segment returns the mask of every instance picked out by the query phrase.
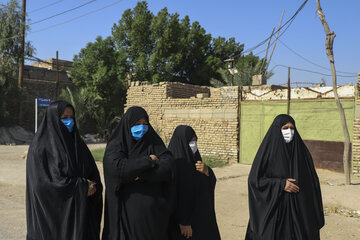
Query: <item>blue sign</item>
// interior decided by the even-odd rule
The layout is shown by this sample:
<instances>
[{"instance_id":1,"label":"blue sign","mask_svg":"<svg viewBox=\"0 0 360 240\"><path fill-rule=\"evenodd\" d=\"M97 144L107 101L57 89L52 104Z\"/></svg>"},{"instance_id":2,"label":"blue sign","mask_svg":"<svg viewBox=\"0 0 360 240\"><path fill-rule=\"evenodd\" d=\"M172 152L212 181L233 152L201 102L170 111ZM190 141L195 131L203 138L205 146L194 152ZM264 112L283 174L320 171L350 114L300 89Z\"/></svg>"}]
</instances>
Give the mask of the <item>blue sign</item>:
<instances>
[{"instance_id":1,"label":"blue sign","mask_svg":"<svg viewBox=\"0 0 360 240\"><path fill-rule=\"evenodd\" d=\"M46 98L37 98L37 106L40 107L47 107L51 104L51 100Z\"/></svg>"}]
</instances>

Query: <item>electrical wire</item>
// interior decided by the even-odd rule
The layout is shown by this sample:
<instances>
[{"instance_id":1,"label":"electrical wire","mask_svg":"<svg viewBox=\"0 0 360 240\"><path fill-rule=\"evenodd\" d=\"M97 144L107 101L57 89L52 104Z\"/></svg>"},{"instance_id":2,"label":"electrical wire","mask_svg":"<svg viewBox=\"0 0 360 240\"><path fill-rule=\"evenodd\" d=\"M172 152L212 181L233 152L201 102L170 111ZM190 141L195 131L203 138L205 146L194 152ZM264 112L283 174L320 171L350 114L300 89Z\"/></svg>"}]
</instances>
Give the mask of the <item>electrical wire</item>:
<instances>
[{"instance_id":1,"label":"electrical wire","mask_svg":"<svg viewBox=\"0 0 360 240\"><path fill-rule=\"evenodd\" d=\"M304 7L308 1L309 0L305 0L291 18L284 23L279 29L267 38L256 45L243 51L241 54L242 54L254 51L254 50L263 45L271 38L280 31L287 25L288 25L284 31L279 35L278 39L284 34L299 13ZM241 56L242 55L239 55L235 57L233 58L237 58ZM264 50L259 53L263 52L267 50ZM273 45L273 44L274 43L270 44ZM256 53L255 55L257 55Z\"/></svg>"},{"instance_id":2,"label":"electrical wire","mask_svg":"<svg viewBox=\"0 0 360 240\"><path fill-rule=\"evenodd\" d=\"M278 39L280 43L284 46L290 51L305 61L313 65L326 70L330 71L332 70L328 68L320 65L316 63L315 63L308 59L304 57L288 46L282 41ZM357 73L350 72L336 71L336 72L344 74L355 74Z\"/></svg>"},{"instance_id":3,"label":"electrical wire","mask_svg":"<svg viewBox=\"0 0 360 240\"><path fill-rule=\"evenodd\" d=\"M64 1L65 0L60 0L55 2L44 6L30 11L26 13L28 13L28 14L36 12L47 8L57 4Z\"/></svg>"},{"instance_id":4,"label":"electrical wire","mask_svg":"<svg viewBox=\"0 0 360 240\"><path fill-rule=\"evenodd\" d=\"M45 18L37 21L35 22L30 23L27 25L32 25L40 23L50 19L61 15L78 9L87 5L96 1L97 0L92 0L90 1L89 1L76 7L72 8L62 12L56 14Z\"/></svg>"},{"instance_id":5,"label":"electrical wire","mask_svg":"<svg viewBox=\"0 0 360 240\"><path fill-rule=\"evenodd\" d=\"M115 5L125 0L119 0L112 3L101 8L96 9L92 11L88 12L84 14L73 18L63 22L46 27L35 31L31 31L29 34L29 35L35 33L41 32L58 26L74 21L81 18L92 14ZM19 34L11 37L5 38L0 38L0 41L10 39L16 38L22 36Z\"/></svg>"},{"instance_id":6,"label":"electrical wire","mask_svg":"<svg viewBox=\"0 0 360 240\"><path fill-rule=\"evenodd\" d=\"M125 0L120 0L115 2L114 2L101 8L97 9L94 10L79 16L73 18L60 23L49 26L35 31L32 31L31 34L41 32L58 26L74 21L81 18L89 15L100 11L104 9L108 8L121 2Z\"/></svg>"},{"instance_id":7,"label":"electrical wire","mask_svg":"<svg viewBox=\"0 0 360 240\"><path fill-rule=\"evenodd\" d=\"M280 41L279 39L287 30L291 25L293 23L294 19L288 24L288 25L282 33L278 36L278 40ZM266 51L266 49L263 49L263 50L253 55L259 56L258 55ZM270 45L271 48L274 44L276 42L274 41L273 41Z\"/></svg>"},{"instance_id":8,"label":"electrical wire","mask_svg":"<svg viewBox=\"0 0 360 240\"><path fill-rule=\"evenodd\" d=\"M244 51L243 53L251 52L264 44L278 32L282 30L285 26L289 24L289 26L283 31L279 37L280 38L288 28L291 24L292 22L298 14L304 7L308 1L309 0L305 0L294 14L289 20L285 23L275 32L270 36L258 44Z\"/></svg>"},{"instance_id":9,"label":"electrical wire","mask_svg":"<svg viewBox=\"0 0 360 240\"><path fill-rule=\"evenodd\" d=\"M332 76L332 74L323 73L319 72L306 69L299 68L283 65L282 64L278 64L274 66L271 70L272 71L277 67L279 67L277 66L286 68L290 67L292 69L300 71L312 73L317 74L324 76ZM338 75L337 73L337 77L351 78L355 78L359 76L357 75Z\"/></svg>"}]
</instances>

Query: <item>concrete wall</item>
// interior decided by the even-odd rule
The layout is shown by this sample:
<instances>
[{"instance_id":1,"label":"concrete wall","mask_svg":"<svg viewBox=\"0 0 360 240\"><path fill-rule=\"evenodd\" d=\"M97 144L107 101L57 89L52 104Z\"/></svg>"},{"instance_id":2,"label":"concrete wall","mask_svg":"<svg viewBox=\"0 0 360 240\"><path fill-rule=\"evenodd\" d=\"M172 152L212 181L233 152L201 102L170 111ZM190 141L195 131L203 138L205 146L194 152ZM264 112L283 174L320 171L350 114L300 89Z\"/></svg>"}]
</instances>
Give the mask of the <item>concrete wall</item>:
<instances>
[{"instance_id":1,"label":"concrete wall","mask_svg":"<svg viewBox=\"0 0 360 240\"><path fill-rule=\"evenodd\" d=\"M344 138L339 113L334 99L314 99L312 100L292 100L290 103L290 115L295 119L297 128L303 140L309 140L327 142L343 142ZM240 143L240 162L245 163L252 163L258 148L267 131L277 114L287 113L287 101L243 101L241 104L240 132L241 136ZM352 126L354 119L355 99L341 99L344 108L351 138L352 140L353 130ZM342 161L341 157L338 161Z\"/></svg>"},{"instance_id":2,"label":"concrete wall","mask_svg":"<svg viewBox=\"0 0 360 240\"><path fill-rule=\"evenodd\" d=\"M150 85L133 86L129 88L127 95L127 101L126 108L133 106L141 106L145 108L149 115L151 124L163 139L166 144L169 142L173 132L176 127L183 124L192 126L196 132L198 137L198 146L203 156L207 156L231 163L236 163L238 160L238 105L239 87L210 88L178 83L158 83L160 84Z\"/></svg>"},{"instance_id":3,"label":"concrete wall","mask_svg":"<svg viewBox=\"0 0 360 240\"><path fill-rule=\"evenodd\" d=\"M290 88L289 114L295 119L298 130L313 155L314 161L317 167L327 168L333 170L342 171L342 147L344 139L340 118L333 94L332 87L315 87L307 88ZM251 86L243 88L240 115L240 162L247 163L251 163L253 160L260 144L275 116L282 113L287 113L288 103L288 89L280 86L264 86ZM356 85L346 85L344 86L338 86L338 92L345 111L349 132L352 140L353 136L353 126L355 110L356 92ZM332 159L328 158L330 152Z\"/></svg>"}]
</instances>

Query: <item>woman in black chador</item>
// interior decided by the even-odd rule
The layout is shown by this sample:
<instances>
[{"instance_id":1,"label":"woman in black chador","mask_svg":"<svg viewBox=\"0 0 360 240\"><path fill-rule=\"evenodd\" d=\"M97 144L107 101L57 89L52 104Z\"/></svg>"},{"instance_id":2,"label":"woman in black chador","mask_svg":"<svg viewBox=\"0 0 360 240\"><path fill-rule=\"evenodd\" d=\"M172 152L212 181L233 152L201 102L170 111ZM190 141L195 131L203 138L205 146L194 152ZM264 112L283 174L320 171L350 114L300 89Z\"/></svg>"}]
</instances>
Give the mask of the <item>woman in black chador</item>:
<instances>
[{"instance_id":1,"label":"woman in black chador","mask_svg":"<svg viewBox=\"0 0 360 240\"><path fill-rule=\"evenodd\" d=\"M177 172L176 177L176 208L175 213L172 219L172 239L186 239L190 238L194 240L220 240L220 236L216 220L214 205L214 194L216 178L211 168L205 165L197 148L197 137L194 130L189 126L181 125L176 128L174 132L169 145L169 149L172 153L176 163Z\"/></svg>"},{"instance_id":2,"label":"woman in black chador","mask_svg":"<svg viewBox=\"0 0 360 240\"><path fill-rule=\"evenodd\" d=\"M99 240L102 208L102 186L98 170L90 151L82 140L77 129L74 116L74 108L68 103L64 101L56 101L49 106L38 130L35 135L28 152L26 167L26 207L27 229L27 240Z\"/></svg>"},{"instance_id":3,"label":"woman in black chador","mask_svg":"<svg viewBox=\"0 0 360 240\"><path fill-rule=\"evenodd\" d=\"M283 114L277 116L268 131L255 157L248 180L249 204L250 218L245 240L315 240L320 239L320 230L324 224L324 219L321 192L318 177L316 173L311 155L296 129L294 119L288 115Z\"/></svg>"},{"instance_id":4,"label":"woman in black chador","mask_svg":"<svg viewBox=\"0 0 360 240\"><path fill-rule=\"evenodd\" d=\"M105 204L103 240L167 240L169 220L172 207L172 195L171 190L173 181L174 169L174 165L171 154L166 148L162 140L154 130L149 123L148 115L144 109L140 107L131 107L127 111L114 131L107 145L103 162L104 166L104 175L106 187L105 196Z\"/></svg>"}]
</instances>

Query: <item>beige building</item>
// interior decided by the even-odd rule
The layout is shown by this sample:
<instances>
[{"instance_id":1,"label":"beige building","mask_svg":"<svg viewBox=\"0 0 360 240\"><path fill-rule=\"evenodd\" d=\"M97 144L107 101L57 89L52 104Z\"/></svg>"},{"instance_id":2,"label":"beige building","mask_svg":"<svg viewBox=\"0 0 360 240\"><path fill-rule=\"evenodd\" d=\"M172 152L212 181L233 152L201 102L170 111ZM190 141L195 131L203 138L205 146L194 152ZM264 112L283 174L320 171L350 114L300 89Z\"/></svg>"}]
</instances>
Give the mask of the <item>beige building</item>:
<instances>
[{"instance_id":1,"label":"beige building","mask_svg":"<svg viewBox=\"0 0 360 240\"><path fill-rule=\"evenodd\" d=\"M35 67L44 68L50 70L56 70L56 59L54 58L48 58L50 59L46 59L43 61L35 62L31 64L31 65ZM62 71L70 71L72 67L72 61L62 60L59 59L58 61L59 65L59 70Z\"/></svg>"}]
</instances>

